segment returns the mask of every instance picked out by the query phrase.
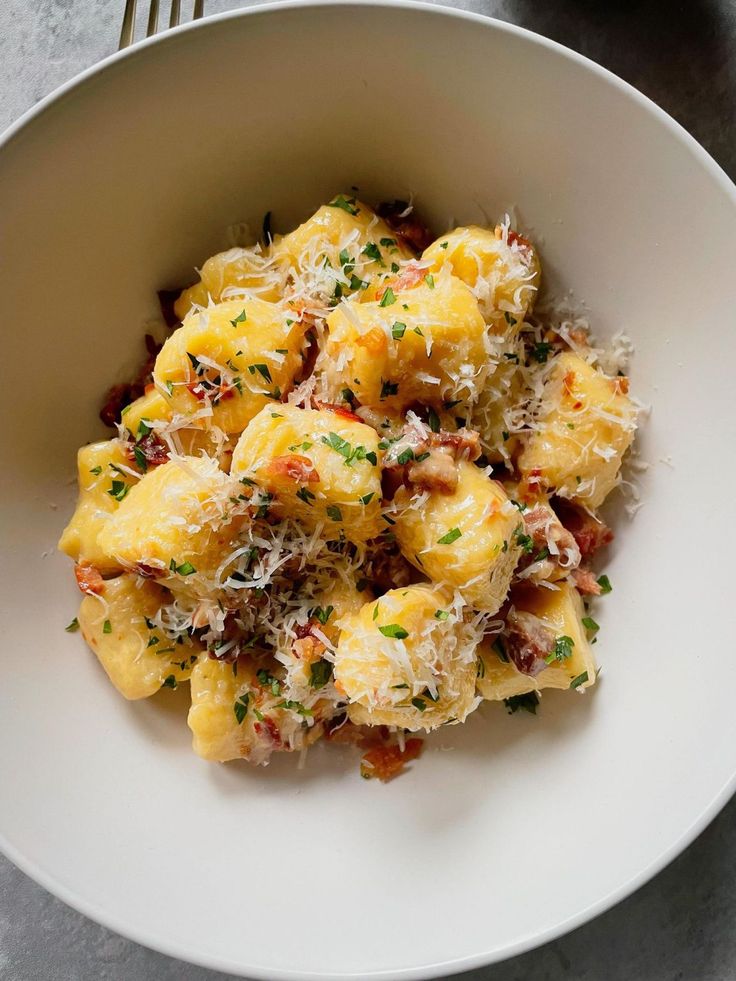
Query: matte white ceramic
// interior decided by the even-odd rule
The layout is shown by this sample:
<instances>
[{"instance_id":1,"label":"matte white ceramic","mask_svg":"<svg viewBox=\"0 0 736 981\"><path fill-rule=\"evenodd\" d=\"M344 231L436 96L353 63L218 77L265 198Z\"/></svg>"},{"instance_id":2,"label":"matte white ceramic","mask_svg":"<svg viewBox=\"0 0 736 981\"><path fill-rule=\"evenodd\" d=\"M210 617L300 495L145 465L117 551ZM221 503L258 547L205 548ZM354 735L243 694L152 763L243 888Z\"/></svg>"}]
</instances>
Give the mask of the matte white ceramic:
<instances>
[{"instance_id":1,"label":"matte white ceramic","mask_svg":"<svg viewBox=\"0 0 736 981\"><path fill-rule=\"evenodd\" d=\"M594 64L548 41L504 24L423 4L322 5L266 6L205 21L110 59L44 102L8 134L0 151L3 485L2 678L0 689L0 829L3 848L30 875L82 912L143 943L201 964L263 978L425 977L480 965L522 951L585 921L637 887L686 846L728 799L736 772L734 612L736 383L736 195L726 177L685 132L642 96ZM73 503L75 448L103 432L95 416L102 391L139 362L145 321L157 312L155 289L185 283L200 260L226 244L225 226L273 211L275 229L287 229L334 193L355 184L369 201L410 194L439 232L453 221L478 222L513 205L540 240L548 286L574 288L603 336L624 327L636 342L633 389L654 408L641 439L644 508L620 529L607 569L615 591L599 604L601 683L590 695L549 694L536 718L487 705L463 727L441 733L411 771L387 786L361 780L350 752L316 749L302 772L288 756L263 769L203 763L190 752L185 689L134 705L119 698L78 636L63 632L78 606L70 562L53 549Z\"/></svg>"}]
</instances>

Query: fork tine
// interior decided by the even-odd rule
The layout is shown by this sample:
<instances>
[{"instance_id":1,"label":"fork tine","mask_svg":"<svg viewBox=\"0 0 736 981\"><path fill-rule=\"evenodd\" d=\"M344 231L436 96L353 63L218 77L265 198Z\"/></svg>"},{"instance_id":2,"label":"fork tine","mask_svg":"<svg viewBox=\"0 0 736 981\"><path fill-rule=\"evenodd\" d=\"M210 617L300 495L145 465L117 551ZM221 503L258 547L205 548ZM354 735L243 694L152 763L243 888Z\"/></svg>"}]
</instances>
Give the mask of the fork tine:
<instances>
[{"instance_id":1,"label":"fork tine","mask_svg":"<svg viewBox=\"0 0 736 981\"><path fill-rule=\"evenodd\" d=\"M119 51L132 44L135 22L136 0L126 0L126 4L121 31L119 43Z\"/></svg>"},{"instance_id":2,"label":"fork tine","mask_svg":"<svg viewBox=\"0 0 736 981\"><path fill-rule=\"evenodd\" d=\"M169 22L169 29L178 26L180 15L180 0L171 0L171 4Z\"/></svg>"},{"instance_id":3,"label":"fork tine","mask_svg":"<svg viewBox=\"0 0 736 981\"><path fill-rule=\"evenodd\" d=\"M193 19L198 19L202 17L204 12L204 0L195 0L194 5L193 15Z\"/></svg>"},{"instance_id":4,"label":"fork tine","mask_svg":"<svg viewBox=\"0 0 736 981\"><path fill-rule=\"evenodd\" d=\"M150 0L149 14L148 18L146 36L149 37L156 33L158 21L159 4L159 0Z\"/></svg>"}]
</instances>

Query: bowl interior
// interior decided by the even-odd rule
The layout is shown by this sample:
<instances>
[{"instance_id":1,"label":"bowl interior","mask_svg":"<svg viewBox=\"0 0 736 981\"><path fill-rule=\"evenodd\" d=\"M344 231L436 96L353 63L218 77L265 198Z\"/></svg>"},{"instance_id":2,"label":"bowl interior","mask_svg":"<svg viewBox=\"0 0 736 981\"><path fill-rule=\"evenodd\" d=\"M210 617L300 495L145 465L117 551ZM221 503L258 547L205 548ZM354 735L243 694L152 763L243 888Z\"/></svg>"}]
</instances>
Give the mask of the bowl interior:
<instances>
[{"instance_id":1,"label":"bowl interior","mask_svg":"<svg viewBox=\"0 0 736 981\"><path fill-rule=\"evenodd\" d=\"M256 976L426 975L499 959L580 922L672 857L729 793L736 769L732 700L736 661L731 655L733 526L720 499L734 476L734 402L736 201L728 181L680 129L622 83L562 49L499 23L418 5L298 5L219 18L165 38L106 64L37 113L0 148L0 209L4 224L0 290L7 380L1 391L7 457L3 469L3 682L0 688L0 832L10 856L64 898L125 934L184 958ZM287 230L335 192L353 186L368 201L410 196L439 233L453 223L491 220L512 207L540 244L548 291L574 290L602 337L623 328L634 340L633 391L654 408L640 439L643 507L632 522L622 520L606 567L615 591L599 605L601 684L591 695L546 695L537 718L486 705L466 726L434 736L422 761L388 787L362 782L348 752L314 750L303 771L288 757L263 770L205 764L190 754L185 691L130 705L116 695L78 637L63 633L78 604L69 562L53 550L73 503L75 448L103 432L96 418L100 395L140 361L145 323L157 314L155 290L189 282L195 265L227 243L226 226L244 220L257 230L267 209L277 230Z\"/></svg>"}]
</instances>

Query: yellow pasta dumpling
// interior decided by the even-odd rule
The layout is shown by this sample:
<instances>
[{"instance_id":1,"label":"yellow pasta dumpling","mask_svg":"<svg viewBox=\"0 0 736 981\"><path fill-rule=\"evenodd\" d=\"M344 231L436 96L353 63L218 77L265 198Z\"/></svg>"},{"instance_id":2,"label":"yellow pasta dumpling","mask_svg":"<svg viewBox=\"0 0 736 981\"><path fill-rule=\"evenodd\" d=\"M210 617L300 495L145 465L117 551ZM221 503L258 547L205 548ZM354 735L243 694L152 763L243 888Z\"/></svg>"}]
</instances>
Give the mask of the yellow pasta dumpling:
<instances>
[{"instance_id":1,"label":"yellow pasta dumpling","mask_svg":"<svg viewBox=\"0 0 736 981\"><path fill-rule=\"evenodd\" d=\"M174 414L171 403L154 388L129 405L123 412L121 420L132 440L143 445L144 452L159 462L161 454L167 456L169 442L178 453L191 456L199 455L203 452L217 458L219 465L225 469L229 468L233 442L218 429L206 428L204 422L199 421L199 425L181 426L173 424ZM155 442L152 451L147 448L151 445L151 438Z\"/></svg>"},{"instance_id":2,"label":"yellow pasta dumpling","mask_svg":"<svg viewBox=\"0 0 736 981\"><path fill-rule=\"evenodd\" d=\"M318 363L328 390L336 402L347 389L361 405L390 412L403 409L417 402L440 406L444 400L475 400L492 368L485 325L474 296L466 284L447 274L405 289L386 288L379 301L340 304L328 317L328 336Z\"/></svg>"},{"instance_id":3,"label":"yellow pasta dumpling","mask_svg":"<svg viewBox=\"0 0 736 981\"><path fill-rule=\"evenodd\" d=\"M328 409L312 410L285 404L264 408L243 433L234 452L231 470L233 477L254 481L261 490L273 496L275 507L282 515L294 518L311 530L323 524L325 537L337 538L343 532L350 541L361 542L378 535L382 527L380 519L381 483L379 437L376 431L349 414Z\"/></svg>"},{"instance_id":4,"label":"yellow pasta dumpling","mask_svg":"<svg viewBox=\"0 0 736 981\"><path fill-rule=\"evenodd\" d=\"M458 481L455 492L429 491L412 500L410 491L402 487L394 498L398 512L392 529L405 558L431 579L459 590L472 608L494 614L504 602L520 552L517 537L522 524L519 511L509 500L503 488L472 463L458 461Z\"/></svg>"},{"instance_id":5,"label":"yellow pasta dumpling","mask_svg":"<svg viewBox=\"0 0 736 981\"><path fill-rule=\"evenodd\" d=\"M93 565L103 574L111 574L121 571L123 565L99 543L100 533L136 481L134 474L138 469L126 453L122 444L118 439L94 443L80 448L77 455L78 481L79 491L77 505L71 520L63 531L58 548L77 562Z\"/></svg>"},{"instance_id":6,"label":"yellow pasta dumpling","mask_svg":"<svg viewBox=\"0 0 736 981\"><path fill-rule=\"evenodd\" d=\"M565 352L553 360L547 370L541 402L534 430L529 436L518 462L521 473L531 489L549 490L592 509L599 507L617 482L623 456L633 439L636 425L636 410L628 395L628 379L608 377L571 352Z\"/></svg>"},{"instance_id":7,"label":"yellow pasta dumpling","mask_svg":"<svg viewBox=\"0 0 736 981\"><path fill-rule=\"evenodd\" d=\"M315 292L338 299L342 296L366 288L369 279L391 273L391 265L412 256L383 220L369 207L352 197L338 195L330 204L323 206L307 221L290 233L277 239L273 246L273 254L290 267L296 294L302 291Z\"/></svg>"},{"instance_id":8,"label":"yellow pasta dumpling","mask_svg":"<svg viewBox=\"0 0 736 981\"><path fill-rule=\"evenodd\" d=\"M492 644L486 641L480 647L481 666L477 683L478 690L485 699L497 700L544 689L585 689L595 684L597 668L583 619L585 612L581 597L574 587L564 581L554 590L538 586L515 587L512 596L513 603L504 633Z\"/></svg>"},{"instance_id":9,"label":"yellow pasta dumpling","mask_svg":"<svg viewBox=\"0 0 736 981\"><path fill-rule=\"evenodd\" d=\"M115 687L125 698L133 700L151 696L163 687L176 687L178 683L187 680L202 648L200 644L184 634L181 642L172 640L150 622L161 607L172 599L169 593L159 585L130 574L124 574L106 582L100 596L86 595L80 606L78 620L83 636Z\"/></svg>"},{"instance_id":10,"label":"yellow pasta dumpling","mask_svg":"<svg viewBox=\"0 0 736 981\"><path fill-rule=\"evenodd\" d=\"M449 592L425 585L415 585L388 591L377 600L364 605L359 612L343 617L338 625L341 631L335 659L335 686L348 699L348 716L356 724L398 726L412 731L433 729L449 721L463 721L476 706L475 693L477 631L454 609Z\"/></svg>"},{"instance_id":11,"label":"yellow pasta dumpling","mask_svg":"<svg viewBox=\"0 0 736 981\"><path fill-rule=\"evenodd\" d=\"M247 657L240 657L233 662L204 657L194 667L191 678L192 703L187 721L193 734L193 748L198 755L206 760L223 762L241 758L257 764L266 764L272 752L298 750L314 742L322 734L322 727L303 706L287 705L281 690L281 684L267 668L260 668Z\"/></svg>"},{"instance_id":12,"label":"yellow pasta dumpling","mask_svg":"<svg viewBox=\"0 0 736 981\"><path fill-rule=\"evenodd\" d=\"M174 412L201 416L227 433L239 433L265 404L279 400L292 384L303 363L301 353L304 325L279 306L250 297L234 301L227 301L189 315L182 326L166 341L155 362L154 379L158 390L169 402Z\"/></svg>"},{"instance_id":13,"label":"yellow pasta dumpling","mask_svg":"<svg viewBox=\"0 0 736 981\"><path fill-rule=\"evenodd\" d=\"M269 302L279 301L284 285L284 264L271 254L271 248L263 249L258 245L246 248L233 248L210 257L200 269L200 281L182 292L174 307L177 317L183 321L195 305L206 307L212 302L235 298L248 294Z\"/></svg>"},{"instance_id":14,"label":"yellow pasta dumpling","mask_svg":"<svg viewBox=\"0 0 736 981\"><path fill-rule=\"evenodd\" d=\"M233 517L232 480L218 468L216 461L205 457L177 457L147 473L128 494L100 536L100 546L123 566L162 578L196 584L199 578L209 578L225 555L242 516Z\"/></svg>"},{"instance_id":15,"label":"yellow pasta dumpling","mask_svg":"<svg viewBox=\"0 0 736 981\"><path fill-rule=\"evenodd\" d=\"M474 226L457 228L436 240L423 252L423 259L431 261L431 269L438 271L446 266L473 290L488 321L493 323L495 332L511 335L518 333L521 322L533 305L540 279L540 266L538 256L530 242L507 228L498 225L495 230Z\"/></svg>"}]
</instances>

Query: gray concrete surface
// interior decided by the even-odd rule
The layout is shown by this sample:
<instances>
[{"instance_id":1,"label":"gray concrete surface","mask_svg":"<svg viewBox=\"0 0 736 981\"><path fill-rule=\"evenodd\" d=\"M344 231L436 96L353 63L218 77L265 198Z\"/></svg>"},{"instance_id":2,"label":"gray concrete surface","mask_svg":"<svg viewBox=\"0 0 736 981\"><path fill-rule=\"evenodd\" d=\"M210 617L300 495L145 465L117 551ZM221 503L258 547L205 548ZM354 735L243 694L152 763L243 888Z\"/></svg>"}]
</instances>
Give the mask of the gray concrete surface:
<instances>
[{"instance_id":1,"label":"gray concrete surface","mask_svg":"<svg viewBox=\"0 0 736 981\"><path fill-rule=\"evenodd\" d=\"M462 975L471 981L736 981L736 799L677 861L636 894L588 925L551 944L500 965ZM450 4L508 20L551 37L591 57L631 82L675 117L704 145L732 178L736 180L736 0L606 0L446 0ZM225 981L225 976L164 957L121 938L70 910L0 857L0 981ZM53 88L115 49L124 0L0 0L0 127L4 127ZM214 13L245 5L222 0L206 0L207 12Z\"/></svg>"}]
</instances>

